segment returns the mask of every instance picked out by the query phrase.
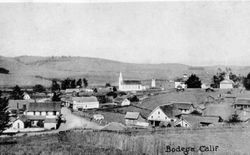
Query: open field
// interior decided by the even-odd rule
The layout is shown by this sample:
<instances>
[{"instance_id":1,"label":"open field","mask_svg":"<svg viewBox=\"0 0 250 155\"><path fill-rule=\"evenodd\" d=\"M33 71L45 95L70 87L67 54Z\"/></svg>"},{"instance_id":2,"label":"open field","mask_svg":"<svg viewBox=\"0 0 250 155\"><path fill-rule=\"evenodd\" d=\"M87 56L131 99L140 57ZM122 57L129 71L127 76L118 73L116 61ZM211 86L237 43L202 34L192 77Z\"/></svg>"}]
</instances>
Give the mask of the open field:
<instances>
[{"instance_id":1,"label":"open field","mask_svg":"<svg viewBox=\"0 0 250 155\"><path fill-rule=\"evenodd\" d=\"M73 130L56 134L32 136L27 136L5 139L1 139L0 151L9 154L83 154L136 154L153 155L157 154L162 155L166 154L183 155L183 152L166 153L166 146L177 147L177 146L186 147L194 147L196 151L188 153L191 155L201 154L206 155L214 154L219 155L248 154L250 150L249 145L250 132L249 128L235 127L230 128L209 128L195 130L183 129L170 129L159 132L144 132L142 131L134 133L128 132L121 132L89 131L83 130ZM206 152L199 151L200 146L218 146L217 152L210 150Z\"/></svg>"}]
</instances>

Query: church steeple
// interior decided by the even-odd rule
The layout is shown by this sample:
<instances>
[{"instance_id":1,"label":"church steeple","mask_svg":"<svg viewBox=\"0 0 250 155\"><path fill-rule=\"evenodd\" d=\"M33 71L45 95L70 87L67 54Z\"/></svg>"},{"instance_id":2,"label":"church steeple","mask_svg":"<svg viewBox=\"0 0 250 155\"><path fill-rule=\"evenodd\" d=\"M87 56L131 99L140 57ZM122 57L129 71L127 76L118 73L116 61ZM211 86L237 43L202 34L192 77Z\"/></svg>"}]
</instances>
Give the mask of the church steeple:
<instances>
[{"instance_id":1,"label":"church steeple","mask_svg":"<svg viewBox=\"0 0 250 155\"><path fill-rule=\"evenodd\" d=\"M119 80L119 85L122 84L123 80L122 73L120 71Z\"/></svg>"},{"instance_id":2,"label":"church steeple","mask_svg":"<svg viewBox=\"0 0 250 155\"><path fill-rule=\"evenodd\" d=\"M123 81L122 73L120 72L118 84L119 86L119 91L121 89Z\"/></svg>"}]
</instances>

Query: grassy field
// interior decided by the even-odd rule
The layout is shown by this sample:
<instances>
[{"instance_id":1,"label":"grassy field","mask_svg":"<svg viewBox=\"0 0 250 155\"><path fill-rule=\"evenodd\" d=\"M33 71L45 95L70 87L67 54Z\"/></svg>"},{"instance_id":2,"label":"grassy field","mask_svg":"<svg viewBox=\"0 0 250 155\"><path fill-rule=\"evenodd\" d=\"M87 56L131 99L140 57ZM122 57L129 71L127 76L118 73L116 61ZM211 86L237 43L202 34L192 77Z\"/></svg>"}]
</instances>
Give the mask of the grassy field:
<instances>
[{"instance_id":1,"label":"grassy field","mask_svg":"<svg viewBox=\"0 0 250 155\"><path fill-rule=\"evenodd\" d=\"M195 155L199 154L208 155L213 154L220 155L249 154L250 149L249 144L250 132L249 128L235 127L229 128L210 128L196 130L178 129L170 129L159 132L155 132L149 131L150 132L125 133L93 131L75 130L58 134L26 137L21 137L6 139L1 138L0 148L1 154L54 154L108 154L113 155L122 154L129 155L127 154L162 155L170 154L177 155L183 155L183 152L166 153L166 146L177 147L177 146L186 147L194 147L196 151L188 153L191 155ZM217 151L211 151L203 152L199 151L200 146L218 146Z\"/></svg>"}]
</instances>

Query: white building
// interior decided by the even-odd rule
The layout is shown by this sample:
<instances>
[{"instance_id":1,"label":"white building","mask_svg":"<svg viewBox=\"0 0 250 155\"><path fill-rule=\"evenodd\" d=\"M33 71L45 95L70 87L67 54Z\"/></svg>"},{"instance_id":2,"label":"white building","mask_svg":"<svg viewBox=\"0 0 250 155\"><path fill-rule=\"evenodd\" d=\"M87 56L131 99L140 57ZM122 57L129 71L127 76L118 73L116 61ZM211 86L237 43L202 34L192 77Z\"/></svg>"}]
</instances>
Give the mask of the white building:
<instances>
[{"instance_id":1,"label":"white building","mask_svg":"<svg viewBox=\"0 0 250 155\"><path fill-rule=\"evenodd\" d=\"M11 129L17 130L22 129L24 129L24 121L23 120L19 118L16 118L9 121L13 124L11 124Z\"/></svg>"},{"instance_id":2,"label":"white building","mask_svg":"<svg viewBox=\"0 0 250 155\"><path fill-rule=\"evenodd\" d=\"M23 99L26 100L30 100L31 99L29 94L25 92L23 94Z\"/></svg>"},{"instance_id":3,"label":"white building","mask_svg":"<svg viewBox=\"0 0 250 155\"><path fill-rule=\"evenodd\" d=\"M228 73L227 75L226 73L225 78L224 80L220 82L220 89L232 89L233 87L234 82L231 80L230 79Z\"/></svg>"},{"instance_id":4,"label":"white building","mask_svg":"<svg viewBox=\"0 0 250 155\"><path fill-rule=\"evenodd\" d=\"M53 119L57 120L61 113L61 103L59 102L50 102L52 103L47 102L45 103L29 103L29 104L26 111L24 113L25 117L26 115L27 120L30 120L31 122L31 126L38 126L38 122L40 122L40 124L44 124L44 121L48 119Z\"/></svg>"},{"instance_id":5,"label":"white building","mask_svg":"<svg viewBox=\"0 0 250 155\"><path fill-rule=\"evenodd\" d=\"M57 120L53 118L47 118L49 119L45 119L44 122L44 128L49 130L52 129L56 129L57 127Z\"/></svg>"},{"instance_id":6,"label":"white building","mask_svg":"<svg viewBox=\"0 0 250 155\"><path fill-rule=\"evenodd\" d=\"M57 102L46 102L44 103L29 103L29 104L26 111L23 113L27 116L45 116L45 118L56 118L60 115L61 111L61 103Z\"/></svg>"},{"instance_id":7,"label":"white building","mask_svg":"<svg viewBox=\"0 0 250 155\"><path fill-rule=\"evenodd\" d=\"M120 106L127 106L131 104L130 100L126 99L128 98L117 97L116 99L115 97L114 103L115 103Z\"/></svg>"},{"instance_id":8,"label":"white building","mask_svg":"<svg viewBox=\"0 0 250 155\"><path fill-rule=\"evenodd\" d=\"M166 123L171 123L176 121L176 120L175 116L180 114L180 112L175 108L173 104L169 105L162 105L155 108L149 115L147 119L148 119L148 120L151 124L151 125L155 126L159 126L161 122Z\"/></svg>"},{"instance_id":9,"label":"white building","mask_svg":"<svg viewBox=\"0 0 250 155\"><path fill-rule=\"evenodd\" d=\"M154 88L156 87L156 80L154 79L152 79L151 83L151 87Z\"/></svg>"},{"instance_id":10,"label":"white building","mask_svg":"<svg viewBox=\"0 0 250 155\"><path fill-rule=\"evenodd\" d=\"M122 91L141 91L146 89L144 88L146 87L142 86L141 81L137 80L123 80L122 73L120 73L119 80L119 90Z\"/></svg>"},{"instance_id":11,"label":"white building","mask_svg":"<svg viewBox=\"0 0 250 155\"><path fill-rule=\"evenodd\" d=\"M79 110L90 109L94 109L99 108L99 102L96 97L92 96L90 97L72 97L73 109L74 110Z\"/></svg>"}]
</instances>

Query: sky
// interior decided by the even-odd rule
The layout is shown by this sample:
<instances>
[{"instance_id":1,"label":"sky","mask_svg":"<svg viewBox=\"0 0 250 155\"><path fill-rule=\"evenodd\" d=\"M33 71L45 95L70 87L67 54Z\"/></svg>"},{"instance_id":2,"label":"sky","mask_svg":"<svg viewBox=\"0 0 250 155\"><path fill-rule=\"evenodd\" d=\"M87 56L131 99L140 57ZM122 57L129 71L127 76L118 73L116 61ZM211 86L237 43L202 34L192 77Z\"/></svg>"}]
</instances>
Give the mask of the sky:
<instances>
[{"instance_id":1,"label":"sky","mask_svg":"<svg viewBox=\"0 0 250 155\"><path fill-rule=\"evenodd\" d=\"M210 65L239 65L241 66L250 65L250 2L236 1L222 1L218 2L214 1L202 1L180 2L167 1L163 2L132 2L128 3L124 2L116 3L0 3L0 55L11 57L23 55L42 56L72 56L95 57L108 59L132 63L179 63L197 66Z\"/></svg>"}]
</instances>

